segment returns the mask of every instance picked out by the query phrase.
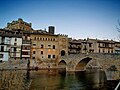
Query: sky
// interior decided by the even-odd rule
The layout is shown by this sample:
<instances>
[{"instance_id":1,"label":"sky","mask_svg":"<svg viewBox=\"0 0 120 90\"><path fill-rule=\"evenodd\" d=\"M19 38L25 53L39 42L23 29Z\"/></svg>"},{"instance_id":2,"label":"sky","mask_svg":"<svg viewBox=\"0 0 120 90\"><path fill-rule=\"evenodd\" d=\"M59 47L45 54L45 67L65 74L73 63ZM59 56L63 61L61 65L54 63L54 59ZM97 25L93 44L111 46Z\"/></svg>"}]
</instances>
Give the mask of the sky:
<instances>
[{"instance_id":1,"label":"sky","mask_svg":"<svg viewBox=\"0 0 120 90\"><path fill-rule=\"evenodd\" d=\"M107 39L111 39L116 40L118 39L119 34L116 28L116 27L120 27L118 25L118 20L120 20L120 0L0 0L0 28L5 28L8 22L12 22L14 20L18 20L18 18L22 18L25 21L29 23L31 22L32 24L32 28L35 29L48 29L48 26L55 26L55 33L58 34L66 34L70 37L78 39L89 38Z\"/></svg>"}]
</instances>

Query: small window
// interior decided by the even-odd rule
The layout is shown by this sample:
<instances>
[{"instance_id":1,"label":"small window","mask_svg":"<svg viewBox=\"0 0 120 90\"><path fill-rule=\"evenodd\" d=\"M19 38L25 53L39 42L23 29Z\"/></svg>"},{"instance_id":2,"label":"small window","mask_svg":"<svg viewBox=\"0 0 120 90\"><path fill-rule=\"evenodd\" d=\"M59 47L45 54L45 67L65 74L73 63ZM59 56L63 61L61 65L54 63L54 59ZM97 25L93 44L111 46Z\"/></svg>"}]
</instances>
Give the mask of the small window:
<instances>
[{"instance_id":1,"label":"small window","mask_svg":"<svg viewBox=\"0 0 120 90\"><path fill-rule=\"evenodd\" d=\"M44 48L44 46L45 45L41 44L41 48Z\"/></svg>"},{"instance_id":2,"label":"small window","mask_svg":"<svg viewBox=\"0 0 120 90\"><path fill-rule=\"evenodd\" d=\"M36 39L39 40L39 37Z\"/></svg>"},{"instance_id":3,"label":"small window","mask_svg":"<svg viewBox=\"0 0 120 90\"><path fill-rule=\"evenodd\" d=\"M33 51L33 55L34 54L37 52Z\"/></svg>"},{"instance_id":4,"label":"small window","mask_svg":"<svg viewBox=\"0 0 120 90\"><path fill-rule=\"evenodd\" d=\"M55 55L53 55L53 58L55 58Z\"/></svg>"},{"instance_id":5,"label":"small window","mask_svg":"<svg viewBox=\"0 0 120 90\"><path fill-rule=\"evenodd\" d=\"M36 44L33 44L33 46L36 46Z\"/></svg>"},{"instance_id":6,"label":"small window","mask_svg":"<svg viewBox=\"0 0 120 90\"><path fill-rule=\"evenodd\" d=\"M100 50L99 48L99 52L100 54Z\"/></svg>"},{"instance_id":7,"label":"small window","mask_svg":"<svg viewBox=\"0 0 120 90\"><path fill-rule=\"evenodd\" d=\"M32 57L32 59L35 59L35 57Z\"/></svg>"},{"instance_id":8,"label":"small window","mask_svg":"<svg viewBox=\"0 0 120 90\"><path fill-rule=\"evenodd\" d=\"M4 49L4 46L1 46L1 50L3 53Z\"/></svg>"},{"instance_id":9,"label":"small window","mask_svg":"<svg viewBox=\"0 0 120 90\"><path fill-rule=\"evenodd\" d=\"M17 45L17 43L14 43L14 45Z\"/></svg>"},{"instance_id":10,"label":"small window","mask_svg":"<svg viewBox=\"0 0 120 90\"><path fill-rule=\"evenodd\" d=\"M3 58L3 54L0 54L0 58Z\"/></svg>"},{"instance_id":11,"label":"small window","mask_svg":"<svg viewBox=\"0 0 120 90\"><path fill-rule=\"evenodd\" d=\"M113 50L111 50L111 53L113 53Z\"/></svg>"},{"instance_id":12,"label":"small window","mask_svg":"<svg viewBox=\"0 0 120 90\"><path fill-rule=\"evenodd\" d=\"M48 45L48 48L51 48L51 45Z\"/></svg>"},{"instance_id":13,"label":"small window","mask_svg":"<svg viewBox=\"0 0 120 90\"><path fill-rule=\"evenodd\" d=\"M55 41L55 38L52 40Z\"/></svg>"},{"instance_id":14,"label":"small window","mask_svg":"<svg viewBox=\"0 0 120 90\"><path fill-rule=\"evenodd\" d=\"M53 49L55 49L55 45L53 45Z\"/></svg>"},{"instance_id":15,"label":"small window","mask_svg":"<svg viewBox=\"0 0 120 90\"><path fill-rule=\"evenodd\" d=\"M104 54L104 50L103 48L103 52Z\"/></svg>"},{"instance_id":16,"label":"small window","mask_svg":"<svg viewBox=\"0 0 120 90\"><path fill-rule=\"evenodd\" d=\"M48 41L50 41L50 38L48 38Z\"/></svg>"},{"instance_id":17,"label":"small window","mask_svg":"<svg viewBox=\"0 0 120 90\"><path fill-rule=\"evenodd\" d=\"M41 54L43 54L43 51L41 51Z\"/></svg>"},{"instance_id":18,"label":"small window","mask_svg":"<svg viewBox=\"0 0 120 90\"><path fill-rule=\"evenodd\" d=\"M17 50L15 46L14 51L15 53Z\"/></svg>"},{"instance_id":19,"label":"small window","mask_svg":"<svg viewBox=\"0 0 120 90\"><path fill-rule=\"evenodd\" d=\"M51 58L51 55L48 55L48 58Z\"/></svg>"},{"instance_id":20,"label":"small window","mask_svg":"<svg viewBox=\"0 0 120 90\"><path fill-rule=\"evenodd\" d=\"M15 38L15 41L17 41L17 38Z\"/></svg>"},{"instance_id":21,"label":"small window","mask_svg":"<svg viewBox=\"0 0 120 90\"><path fill-rule=\"evenodd\" d=\"M92 47L92 43L89 43L89 47Z\"/></svg>"}]
</instances>

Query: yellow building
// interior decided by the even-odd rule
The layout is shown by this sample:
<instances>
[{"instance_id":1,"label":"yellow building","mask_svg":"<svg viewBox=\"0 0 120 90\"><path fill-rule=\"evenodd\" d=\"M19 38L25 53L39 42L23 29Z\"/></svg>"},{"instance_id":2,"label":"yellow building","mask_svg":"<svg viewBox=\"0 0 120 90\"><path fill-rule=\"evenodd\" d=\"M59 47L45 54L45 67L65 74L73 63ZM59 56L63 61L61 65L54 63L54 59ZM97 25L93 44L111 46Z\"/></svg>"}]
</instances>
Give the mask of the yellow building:
<instances>
[{"instance_id":1,"label":"yellow building","mask_svg":"<svg viewBox=\"0 0 120 90\"><path fill-rule=\"evenodd\" d=\"M31 50L31 60L32 60L36 62L38 63L36 64L40 64L44 62L45 63L50 63L52 67L52 65L57 65L57 63L60 58L60 56L67 55L68 53L68 42L67 35L58 35L52 34L48 32L40 30L35 30L37 31L33 30L35 31L31 33L31 43L32 41Z\"/></svg>"},{"instance_id":2,"label":"yellow building","mask_svg":"<svg viewBox=\"0 0 120 90\"><path fill-rule=\"evenodd\" d=\"M7 23L7 29L13 30L18 29L27 31L31 31L32 29L32 23L28 23L24 21L20 18L16 21L12 21L11 23Z\"/></svg>"}]
</instances>

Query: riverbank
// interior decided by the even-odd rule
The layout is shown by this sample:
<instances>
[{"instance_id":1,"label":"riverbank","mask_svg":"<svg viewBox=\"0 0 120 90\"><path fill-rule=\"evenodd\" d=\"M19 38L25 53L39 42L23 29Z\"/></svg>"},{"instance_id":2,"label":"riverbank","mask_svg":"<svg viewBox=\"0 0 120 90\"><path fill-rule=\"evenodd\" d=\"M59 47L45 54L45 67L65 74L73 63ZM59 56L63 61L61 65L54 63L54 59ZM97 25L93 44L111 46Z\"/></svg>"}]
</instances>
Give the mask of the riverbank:
<instances>
[{"instance_id":1,"label":"riverbank","mask_svg":"<svg viewBox=\"0 0 120 90\"><path fill-rule=\"evenodd\" d=\"M27 84L26 81L27 81L26 76L26 71L24 70L21 71L17 70L10 70L8 71L0 71L0 90L26 90L24 89L28 86L26 85L29 85L29 81Z\"/></svg>"}]
</instances>

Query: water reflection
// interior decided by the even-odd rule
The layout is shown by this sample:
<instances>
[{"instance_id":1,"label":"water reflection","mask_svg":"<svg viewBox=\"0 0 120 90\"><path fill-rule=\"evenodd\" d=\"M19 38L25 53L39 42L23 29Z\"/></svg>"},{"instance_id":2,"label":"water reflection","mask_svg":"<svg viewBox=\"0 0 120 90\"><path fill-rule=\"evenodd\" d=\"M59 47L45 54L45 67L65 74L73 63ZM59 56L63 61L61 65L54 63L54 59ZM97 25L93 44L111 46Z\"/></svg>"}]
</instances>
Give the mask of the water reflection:
<instances>
[{"instance_id":1,"label":"water reflection","mask_svg":"<svg viewBox=\"0 0 120 90\"><path fill-rule=\"evenodd\" d=\"M90 72L73 72L67 73L69 72L65 73L59 73L56 71L50 71L52 72L44 71L31 71L31 77L33 81L32 82L30 90L99 90L97 89L102 90L106 90L104 86L104 83L106 80L104 73L100 71Z\"/></svg>"}]
</instances>

